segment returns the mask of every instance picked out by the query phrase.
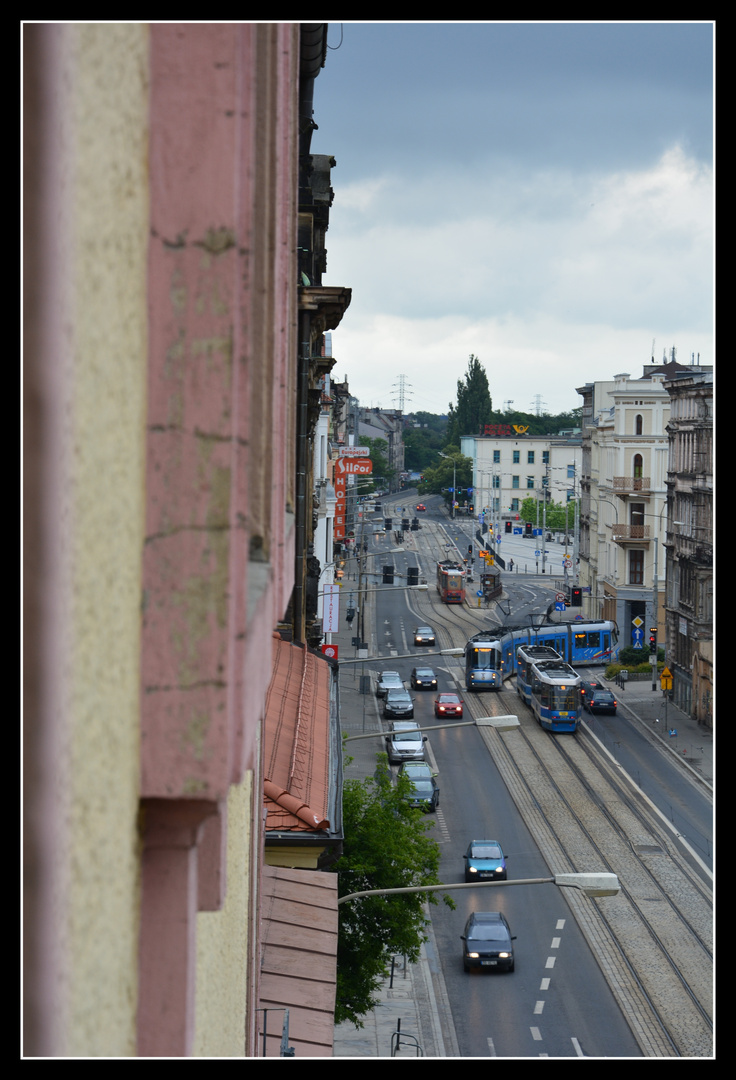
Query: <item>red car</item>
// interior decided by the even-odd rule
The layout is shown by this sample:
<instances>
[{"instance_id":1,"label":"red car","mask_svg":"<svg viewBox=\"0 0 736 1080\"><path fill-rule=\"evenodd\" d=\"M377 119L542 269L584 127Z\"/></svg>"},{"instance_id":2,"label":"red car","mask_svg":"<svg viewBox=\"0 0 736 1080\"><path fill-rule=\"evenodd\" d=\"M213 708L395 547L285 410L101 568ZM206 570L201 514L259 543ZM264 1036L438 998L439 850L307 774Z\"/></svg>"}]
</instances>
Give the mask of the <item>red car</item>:
<instances>
[{"instance_id":1,"label":"red car","mask_svg":"<svg viewBox=\"0 0 736 1080\"><path fill-rule=\"evenodd\" d=\"M463 717L463 702L455 693L443 693L438 695L434 702L434 708L435 716L440 717Z\"/></svg>"},{"instance_id":2,"label":"red car","mask_svg":"<svg viewBox=\"0 0 736 1080\"><path fill-rule=\"evenodd\" d=\"M420 503L421 504L417 504L416 509L418 511L426 511L426 507L425 505Z\"/></svg>"}]
</instances>

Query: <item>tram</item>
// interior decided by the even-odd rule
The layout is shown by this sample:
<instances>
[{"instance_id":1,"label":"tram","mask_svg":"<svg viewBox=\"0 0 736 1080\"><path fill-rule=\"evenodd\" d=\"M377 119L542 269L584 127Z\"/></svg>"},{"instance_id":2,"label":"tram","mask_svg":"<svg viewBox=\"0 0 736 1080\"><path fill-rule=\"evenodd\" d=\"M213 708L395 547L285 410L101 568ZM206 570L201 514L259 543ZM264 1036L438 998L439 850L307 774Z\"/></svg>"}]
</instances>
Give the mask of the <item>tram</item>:
<instances>
[{"instance_id":1,"label":"tram","mask_svg":"<svg viewBox=\"0 0 736 1080\"><path fill-rule=\"evenodd\" d=\"M580 690L581 678L570 665L559 659L538 660L530 665L530 706L542 728L555 733L576 732L580 724L582 707Z\"/></svg>"},{"instance_id":2,"label":"tram","mask_svg":"<svg viewBox=\"0 0 736 1080\"><path fill-rule=\"evenodd\" d=\"M539 661L550 660L562 662L562 659L556 651L549 646L537 645L525 645L518 648L517 652L516 683L517 693L527 705L531 706L532 672L532 665Z\"/></svg>"},{"instance_id":3,"label":"tram","mask_svg":"<svg viewBox=\"0 0 736 1080\"><path fill-rule=\"evenodd\" d=\"M443 603L465 603L465 569L463 565L451 560L437 562L437 590Z\"/></svg>"},{"instance_id":4,"label":"tram","mask_svg":"<svg viewBox=\"0 0 736 1080\"><path fill-rule=\"evenodd\" d=\"M565 661L575 666L604 665L616 660L618 649L618 635L616 622L601 620L592 620L585 622L569 622L549 624L538 627L510 628L500 633L502 657L501 662L503 677L507 678L517 673L519 647L527 645L549 646Z\"/></svg>"},{"instance_id":5,"label":"tram","mask_svg":"<svg viewBox=\"0 0 736 1080\"><path fill-rule=\"evenodd\" d=\"M503 681L501 669L501 649L499 640L486 632L480 632L470 639L465 645L465 684L467 690L493 689L497 691L502 689Z\"/></svg>"}]
</instances>

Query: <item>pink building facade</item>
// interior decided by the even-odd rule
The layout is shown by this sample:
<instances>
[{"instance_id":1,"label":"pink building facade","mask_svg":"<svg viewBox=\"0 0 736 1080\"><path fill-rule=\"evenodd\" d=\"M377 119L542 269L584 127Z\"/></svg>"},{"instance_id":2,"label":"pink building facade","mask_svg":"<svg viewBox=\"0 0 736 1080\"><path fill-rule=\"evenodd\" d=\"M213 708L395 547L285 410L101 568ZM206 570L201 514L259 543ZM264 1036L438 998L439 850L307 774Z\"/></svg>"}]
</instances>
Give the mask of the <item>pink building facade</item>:
<instances>
[{"instance_id":1,"label":"pink building facade","mask_svg":"<svg viewBox=\"0 0 736 1080\"><path fill-rule=\"evenodd\" d=\"M259 898L263 829L262 724L274 658L273 628L292 616L294 587L306 573L307 544L299 541L298 454L299 298L297 256L300 85L313 81L323 63L326 27L291 24L169 24L122 26L28 25L24 31L25 223L25 624L25 869L24 1052L29 1056L177 1056L258 1052ZM315 330L336 325L350 297L327 318ZM109 815L98 836L89 825ZM98 924L90 934L87 908Z\"/></svg>"}]
</instances>

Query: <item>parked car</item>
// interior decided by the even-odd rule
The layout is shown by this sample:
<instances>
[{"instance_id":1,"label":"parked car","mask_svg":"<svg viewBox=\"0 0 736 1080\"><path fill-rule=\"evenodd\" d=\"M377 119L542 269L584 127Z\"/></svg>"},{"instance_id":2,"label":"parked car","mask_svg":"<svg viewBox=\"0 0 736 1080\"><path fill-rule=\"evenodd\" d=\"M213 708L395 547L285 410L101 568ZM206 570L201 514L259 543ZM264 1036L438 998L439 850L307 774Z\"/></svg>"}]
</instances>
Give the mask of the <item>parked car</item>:
<instances>
[{"instance_id":1,"label":"parked car","mask_svg":"<svg viewBox=\"0 0 736 1080\"><path fill-rule=\"evenodd\" d=\"M464 857L465 861L465 882L483 880L507 880L507 871L504 853L499 843L494 840L472 840L469 845Z\"/></svg>"},{"instance_id":2,"label":"parked car","mask_svg":"<svg viewBox=\"0 0 736 1080\"><path fill-rule=\"evenodd\" d=\"M432 628L427 626L419 626L414 629L414 644L416 645L435 646L435 634Z\"/></svg>"},{"instance_id":3,"label":"parked car","mask_svg":"<svg viewBox=\"0 0 736 1080\"><path fill-rule=\"evenodd\" d=\"M378 675L376 690L376 694L379 698L385 696L388 689L405 689L400 674L396 671L384 671Z\"/></svg>"},{"instance_id":4,"label":"parked car","mask_svg":"<svg viewBox=\"0 0 736 1080\"><path fill-rule=\"evenodd\" d=\"M428 765L422 767L417 763L411 763L407 762L400 767L399 772L405 775L410 779L412 786L411 794L407 796L407 800L411 806L427 812L435 812L439 805L440 789Z\"/></svg>"},{"instance_id":5,"label":"parked car","mask_svg":"<svg viewBox=\"0 0 736 1080\"><path fill-rule=\"evenodd\" d=\"M396 722L390 725L390 731L385 735L386 748L389 762L393 764L411 761L423 763L426 737L422 735L416 723Z\"/></svg>"},{"instance_id":6,"label":"parked car","mask_svg":"<svg viewBox=\"0 0 736 1080\"><path fill-rule=\"evenodd\" d=\"M517 937L511 934L508 922L501 912L473 912L468 919L461 939L463 943L463 964L465 971L480 968L492 968L509 971L514 971L514 952L512 943Z\"/></svg>"},{"instance_id":7,"label":"parked car","mask_svg":"<svg viewBox=\"0 0 736 1080\"><path fill-rule=\"evenodd\" d=\"M437 696L434 701L434 712L436 717L445 717L450 716L460 718L463 716L463 702L456 693L442 693Z\"/></svg>"},{"instance_id":8,"label":"parked car","mask_svg":"<svg viewBox=\"0 0 736 1080\"><path fill-rule=\"evenodd\" d=\"M591 714L596 713L611 713L615 715L617 710L617 701L614 695L611 691L604 689L596 689L583 697L583 705Z\"/></svg>"},{"instance_id":9,"label":"parked car","mask_svg":"<svg viewBox=\"0 0 736 1080\"><path fill-rule=\"evenodd\" d=\"M402 687L401 689L389 688L385 694L383 714L385 718L411 719L414 715L414 699L407 690Z\"/></svg>"},{"instance_id":10,"label":"parked car","mask_svg":"<svg viewBox=\"0 0 736 1080\"><path fill-rule=\"evenodd\" d=\"M420 668L416 667L412 670L410 679L412 688L417 689L437 689L437 678L431 668Z\"/></svg>"}]
</instances>

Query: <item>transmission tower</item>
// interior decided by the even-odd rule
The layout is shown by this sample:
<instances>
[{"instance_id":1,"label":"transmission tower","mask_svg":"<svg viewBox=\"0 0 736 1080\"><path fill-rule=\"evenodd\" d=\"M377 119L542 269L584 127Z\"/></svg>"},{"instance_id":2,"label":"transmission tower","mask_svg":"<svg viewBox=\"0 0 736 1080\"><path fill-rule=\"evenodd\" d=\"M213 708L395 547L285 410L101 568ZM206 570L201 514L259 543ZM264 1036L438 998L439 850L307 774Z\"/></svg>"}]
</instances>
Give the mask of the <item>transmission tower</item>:
<instances>
[{"instance_id":1,"label":"transmission tower","mask_svg":"<svg viewBox=\"0 0 736 1080\"><path fill-rule=\"evenodd\" d=\"M542 416L542 407L547 404L542 401L541 395L537 394L534 399L532 404L533 404L535 411L536 416Z\"/></svg>"},{"instance_id":2,"label":"transmission tower","mask_svg":"<svg viewBox=\"0 0 736 1080\"><path fill-rule=\"evenodd\" d=\"M398 407L400 412L404 413L404 409L405 397L410 397L412 394L410 389L411 385L406 380L406 376L401 373L398 377L398 383L392 384L399 389L392 391L392 396L395 401L398 396Z\"/></svg>"}]
</instances>

